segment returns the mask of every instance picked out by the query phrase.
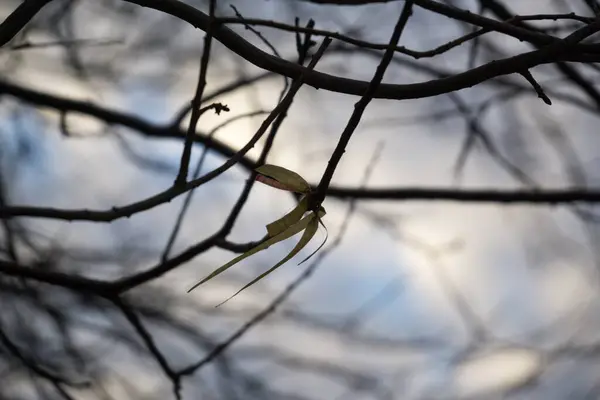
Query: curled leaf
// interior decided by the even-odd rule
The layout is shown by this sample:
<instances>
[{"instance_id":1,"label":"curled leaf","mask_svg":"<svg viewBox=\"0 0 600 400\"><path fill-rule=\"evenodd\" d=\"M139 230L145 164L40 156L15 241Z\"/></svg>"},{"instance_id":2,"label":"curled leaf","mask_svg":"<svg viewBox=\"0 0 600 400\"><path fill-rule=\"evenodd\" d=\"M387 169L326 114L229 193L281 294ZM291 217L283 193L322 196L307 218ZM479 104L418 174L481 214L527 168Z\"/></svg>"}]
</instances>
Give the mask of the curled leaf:
<instances>
[{"instance_id":1,"label":"curled leaf","mask_svg":"<svg viewBox=\"0 0 600 400\"><path fill-rule=\"evenodd\" d=\"M307 261L313 256L324 246L327 241L328 237L328 231L326 227L323 223L320 217L317 217L318 223L322 225L325 230L325 237L323 241L319 246L317 246L319 247L297 265L300 265ZM324 214L324 210L321 206L321 208Z\"/></svg>"},{"instance_id":2,"label":"curled leaf","mask_svg":"<svg viewBox=\"0 0 600 400\"><path fill-rule=\"evenodd\" d=\"M305 217L309 219L307 226L301 238L294 248L290 252L290 253L270 269L263 273L247 284L227 299L218 305L217 307L223 304L239 294L244 290L258 282L288 261L304 248L314 236L318 227L318 217L314 212Z\"/></svg>"},{"instance_id":3,"label":"curled leaf","mask_svg":"<svg viewBox=\"0 0 600 400\"><path fill-rule=\"evenodd\" d=\"M307 181L298 174L294 172L279 166L268 164L266 164L256 168L256 172L262 175L257 176L256 180L276 188L301 193L308 193L311 189Z\"/></svg>"},{"instance_id":4,"label":"curled leaf","mask_svg":"<svg viewBox=\"0 0 600 400\"><path fill-rule=\"evenodd\" d=\"M204 283L210 280L244 259L281 241L287 239L305 229L314 217L314 213L311 213L289 228L275 236L268 239L257 246L230 261L224 265L218 268L206 277L197 283L188 290L188 293Z\"/></svg>"},{"instance_id":5,"label":"curled leaf","mask_svg":"<svg viewBox=\"0 0 600 400\"><path fill-rule=\"evenodd\" d=\"M271 223L266 226L269 236L272 237L284 231L289 227L293 225L301 219L304 214L307 210L308 206L308 197L303 197L295 208L287 214L281 218Z\"/></svg>"}]
</instances>

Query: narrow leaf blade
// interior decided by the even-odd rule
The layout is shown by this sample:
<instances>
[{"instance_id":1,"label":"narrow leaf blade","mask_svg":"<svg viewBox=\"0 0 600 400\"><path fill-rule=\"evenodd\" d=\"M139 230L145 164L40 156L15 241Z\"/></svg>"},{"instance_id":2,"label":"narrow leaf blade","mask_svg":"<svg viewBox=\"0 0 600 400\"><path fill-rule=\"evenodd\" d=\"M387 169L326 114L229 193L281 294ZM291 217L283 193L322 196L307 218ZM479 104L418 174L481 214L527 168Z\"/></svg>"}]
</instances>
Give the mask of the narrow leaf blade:
<instances>
[{"instance_id":1,"label":"narrow leaf blade","mask_svg":"<svg viewBox=\"0 0 600 400\"><path fill-rule=\"evenodd\" d=\"M305 229L311 220L312 214L305 217L282 233L270 238L248 251L230 261L224 265L218 268L206 277L197 283L188 290L188 293L204 283L214 278L242 260L283 240L287 239Z\"/></svg>"},{"instance_id":2,"label":"narrow leaf blade","mask_svg":"<svg viewBox=\"0 0 600 400\"><path fill-rule=\"evenodd\" d=\"M294 248L290 252L290 253L270 269L263 273L247 284L227 299L218 305L217 307L228 301L246 289L264 278L292 258L306 246L314 236L318 227L318 221L314 213L307 216L306 218L310 218L307 226L301 238Z\"/></svg>"},{"instance_id":3,"label":"narrow leaf blade","mask_svg":"<svg viewBox=\"0 0 600 400\"><path fill-rule=\"evenodd\" d=\"M313 253L312 253L299 263L298 265L300 265L307 261L313 256L324 246L328 239L328 231L326 227L323 223L320 218L318 218L318 222L324 227L325 231L325 237L323 241Z\"/></svg>"}]
</instances>

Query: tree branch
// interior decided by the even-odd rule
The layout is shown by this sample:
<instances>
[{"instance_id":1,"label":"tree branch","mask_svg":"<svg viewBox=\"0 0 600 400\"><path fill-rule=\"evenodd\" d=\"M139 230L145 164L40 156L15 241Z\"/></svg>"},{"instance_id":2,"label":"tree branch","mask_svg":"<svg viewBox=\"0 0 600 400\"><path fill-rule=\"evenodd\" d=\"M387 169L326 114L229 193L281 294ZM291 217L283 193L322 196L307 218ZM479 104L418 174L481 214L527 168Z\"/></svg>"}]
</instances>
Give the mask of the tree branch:
<instances>
[{"instance_id":1,"label":"tree branch","mask_svg":"<svg viewBox=\"0 0 600 400\"><path fill-rule=\"evenodd\" d=\"M201 58L199 76L196 91L193 99L191 103L192 108L191 117L185 139L181 158L179 171L175 181L175 186L182 186L187 182L187 178L192 147L193 142L193 138L196 134L196 129L199 119L202 114L201 109L202 98L206 84L206 77L210 56L210 52L212 40L212 31L214 24L214 16L216 4L216 0L210 0L209 5L210 12L209 15L209 24L206 30L206 34L204 40L204 46Z\"/></svg>"},{"instance_id":2,"label":"tree branch","mask_svg":"<svg viewBox=\"0 0 600 400\"><path fill-rule=\"evenodd\" d=\"M521 71L538 65L575 59L600 62L600 45L578 44L576 40L566 49L550 56L540 51L534 51L502 60L492 62L454 76L428 82L404 85L390 84L380 84L373 96L374 98L397 99L411 99L435 96L470 87L495 77ZM214 28L213 37L235 53L256 66L295 79L303 73L306 85L336 92L362 96L368 88L368 82L344 78L309 70L292 62L270 55L251 44L227 27L221 25ZM514 26L510 24L478 16L464 10L427 0L417 0L415 4L432 6L436 9L440 8L450 16L458 15L458 19L466 19L475 24L514 36L521 40L526 40L544 45L562 43L561 39ZM161 11L185 21L198 28L206 30L209 23L209 17L198 9L176 0L126 0L131 3Z\"/></svg>"},{"instance_id":3,"label":"tree branch","mask_svg":"<svg viewBox=\"0 0 600 400\"><path fill-rule=\"evenodd\" d=\"M317 188L315 194L310 200L315 202L308 209L320 205L324 198L331 181L336 168L344 153L345 149L358 125L366 108L373 98L374 94L382 80L386 70L390 63L394 54L394 49L397 45L407 23L412 13L413 0L407 0L399 17L389 42L388 47L383 56L370 83L361 99L355 104L353 112L347 124L329 161Z\"/></svg>"},{"instance_id":4,"label":"tree branch","mask_svg":"<svg viewBox=\"0 0 600 400\"><path fill-rule=\"evenodd\" d=\"M25 0L0 24L0 47L2 47L12 40L17 33L22 30L27 23L47 4L52 0Z\"/></svg>"}]
</instances>

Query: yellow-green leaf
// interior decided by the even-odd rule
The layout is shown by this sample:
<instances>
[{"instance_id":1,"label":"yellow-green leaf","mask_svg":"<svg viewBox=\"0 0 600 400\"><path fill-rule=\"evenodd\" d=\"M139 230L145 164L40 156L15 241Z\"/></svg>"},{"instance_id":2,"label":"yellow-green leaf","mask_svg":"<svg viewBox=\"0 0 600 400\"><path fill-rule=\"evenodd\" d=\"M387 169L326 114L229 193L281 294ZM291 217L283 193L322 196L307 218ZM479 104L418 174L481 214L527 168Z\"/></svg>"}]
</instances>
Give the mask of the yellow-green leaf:
<instances>
[{"instance_id":1,"label":"yellow-green leaf","mask_svg":"<svg viewBox=\"0 0 600 400\"><path fill-rule=\"evenodd\" d=\"M323 223L320 218L318 218L318 222L324 227L325 231L325 238L323 241L316 250L299 263L298 265L300 265L307 261L323 247L327 241L328 237L328 231L326 227ZM321 208L323 211L324 214L324 210L321 206Z\"/></svg>"},{"instance_id":2,"label":"yellow-green leaf","mask_svg":"<svg viewBox=\"0 0 600 400\"><path fill-rule=\"evenodd\" d=\"M274 179L290 190L301 193L308 193L311 189L307 181L298 174L285 168L274 165L266 164L256 168L256 172L270 178Z\"/></svg>"},{"instance_id":3,"label":"yellow-green leaf","mask_svg":"<svg viewBox=\"0 0 600 400\"><path fill-rule=\"evenodd\" d=\"M271 223L266 226L269 236L271 237L275 236L284 231L289 227L298 222L302 217L307 210L308 206L308 197L303 197L295 208L287 214L281 218Z\"/></svg>"},{"instance_id":4,"label":"yellow-green leaf","mask_svg":"<svg viewBox=\"0 0 600 400\"><path fill-rule=\"evenodd\" d=\"M188 290L188 293L204 283L222 273L231 267L244 259L281 241L287 239L305 229L308 225L314 215L311 213L283 232L275 236L270 238L243 254L235 258L224 265L218 268L206 277L197 283Z\"/></svg>"},{"instance_id":5,"label":"yellow-green leaf","mask_svg":"<svg viewBox=\"0 0 600 400\"><path fill-rule=\"evenodd\" d=\"M318 216L314 213L312 213L306 217L309 218L308 224L300 240L287 256L271 268L257 277L220 304L217 307L223 304L239 294L244 290L258 282L288 261L304 248L310 241L316 233L318 226Z\"/></svg>"}]
</instances>

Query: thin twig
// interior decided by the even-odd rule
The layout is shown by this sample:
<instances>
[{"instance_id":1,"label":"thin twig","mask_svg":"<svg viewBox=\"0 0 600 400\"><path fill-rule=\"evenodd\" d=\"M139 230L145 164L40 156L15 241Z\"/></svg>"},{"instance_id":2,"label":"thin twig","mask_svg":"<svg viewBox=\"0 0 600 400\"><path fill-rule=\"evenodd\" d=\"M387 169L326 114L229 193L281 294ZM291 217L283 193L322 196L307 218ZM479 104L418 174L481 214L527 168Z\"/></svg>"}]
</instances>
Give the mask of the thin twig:
<instances>
[{"instance_id":1,"label":"thin twig","mask_svg":"<svg viewBox=\"0 0 600 400\"><path fill-rule=\"evenodd\" d=\"M552 103L550 99L546 94L541 86L535 79L529 70L526 70L519 73L532 85L532 86L538 95L538 97L544 101L547 105L552 105Z\"/></svg>"},{"instance_id":2,"label":"thin twig","mask_svg":"<svg viewBox=\"0 0 600 400\"><path fill-rule=\"evenodd\" d=\"M146 346L148 350L153 356L167 377L172 381L174 394L177 400L181 400L181 377L177 374L174 371L154 341L150 333L140 319L129 305L125 303L122 299L115 297L112 301L119 310L120 310L142 340Z\"/></svg>"},{"instance_id":3,"label":"thin twig","mask_svg":"<svg viewBox=\"0 0 600 400\"><path fill-rule=\"evenodd\" d=\"M385 72L390 63L394 53L394 48L397 44L412 12L413 0L407 0L399 17L390 40L389 45L382 58L370 83L361 99L355 104L353 112L347 124L329 161L326 169L316 190L315 196L311 199L314 203L311 208L323 201L336 169L345 151L345 149L358 125L367 106L373 98L374 94L382 80Z\"/></svg>"},{"instance_id":4,"label":"thin twig","mask_svg":"<svg viewBox=\"0 0 600 400\"><path fill-rule=\"evenodd\" d=\"M238 18L232 17L218 17L217 22L225 24L242 24L246 26L263 26L290 32L303 33L309 33L315 36L325 36L362 48L367 48L377 50L386 50L389 44L380 44L358 39L332 31L310 28L305 28L287 24L271 20L252 18L245 18L238 15ZM493 28L487 27L485 28L476 29L469 33L429 50L421 51L408 48L404 46L395 46L394 51L417 59L433 57L442 54L463 44L493 31ZM566 14L546 14L524 15L515 16L503 22L505 23L512 24L522 21L561 20L573 20L585 23L593 22L593 18L584 17L571 13Z\"/></svg>"},{"instance_id":5,"label":"thin twig","mask_svg":"<svg viewBox=\"0 0 600 400\"><path fill-rule=\"evenodd\" d=\"M187 133L181 158L181 162L179 172L173 185L178 186L184 185L187 180L188 171L193 141L193 135L195 135L197 124L201 114L201 106L203 93L206 85L206 78L210 56L210 52L212 40L212 31L215 21L215 16L216 0L210 0L209 13L209 22L204 40L204 46L201 59L199 76L195 95L191 103L192 107L192 111L191 118Z\"/></svg>"},{"instance_id":6,"label":"thin twig","mask_svg":"<svg viewBox=\"0 0 600 400\"><path fill-rule=\"evenodd\" d=\"M190 205L195 191L193 190L187 192L183 203L164 250L161 256L162 262L165 262L168 258L176 240L185 216ZM230 124L244 118L262 115L268 112L260 110L240 115L232 118L218 125L208 133L207 137L212 139L213 136L220 130ZM200 173L208 152L211 148L210 143L203 147L202 153L197 162L193 175L194 179L198 177Z\"/></svg>"}]
</instances>

